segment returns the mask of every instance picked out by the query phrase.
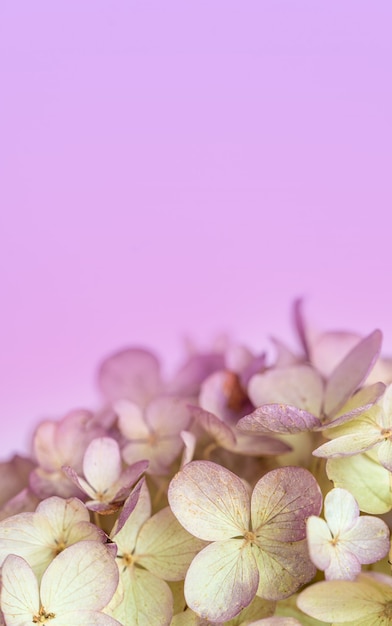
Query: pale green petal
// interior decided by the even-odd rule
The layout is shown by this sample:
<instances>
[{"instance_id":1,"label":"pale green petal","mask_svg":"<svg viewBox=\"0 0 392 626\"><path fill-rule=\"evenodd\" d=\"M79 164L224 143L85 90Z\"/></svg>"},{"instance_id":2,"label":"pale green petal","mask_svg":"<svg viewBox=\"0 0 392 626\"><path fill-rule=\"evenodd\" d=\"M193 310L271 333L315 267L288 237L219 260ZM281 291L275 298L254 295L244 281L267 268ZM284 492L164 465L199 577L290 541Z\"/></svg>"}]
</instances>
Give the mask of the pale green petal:
<instances>
[{"instance_id":1,"label":"pale green petal","mask_svg":"<svg viewBox=\"0 0 392 626\"><path fill-rule=\"evenodd\" d=\"M313 452L313 456L324 458L336 458L359 454L368 450L382 441L382 437L379 429L370 429L365 433L355 433L339 437L330 441L322 445Z\"/></svg>"},{"instance_id":2,"label":"pale green petal","mask_svg":"<svg viewBox=\"0 0 392 626\"><path fill-rule=\"evenodd\" d=\"M211 544L202 550L192 562L186 576L184 590L186 600L189 607L202 617L212 621L224 622L234 617L254 599L258 585L258 572L255 560L253 555L254 551L251 545L242 539L230 539Z\"/></svg>"},{"instance_id":3,"label":"pale green petal","mask_svg":"<svg viewBox=\"0 0 392 626\"><path fill-rule=\"evenodd\" d=\"M113 616L120 621L122 626L169 626L172 617L173 603L172 595L169 587L167 583L145 570L134 567L130 567L125 570L121 576L124 590L124 597L122 602L113 612Z\"/></svg>"},{"instance_id":4,"label":"pale green petal","mask_svg":"<svg viewBox=\"0 0 392 626\"><path fill-rule=\"evenodd\" d=\"M329 622L342 622L359 623L366 618L369 626L378 623L377 619L382 613L386 598L380 590L370 585L365 581L343 581L324 581L313 585L304 590L299 596L297 602L299 608L307 614L317 619Z\"/></svg>"},{"instance_id":5,"label":"pale green petal","mask_svg":"<svg viewBox=\"0 0 392 626\"><path fill-rule=\"evenodd\" d=\"M325 622L317 620L316 619L304 614L297 606L297 600L298 594L294 594L287 599L281 600L277 603L275 614L276 616L293 617L297 619L302 626L325 626Z\"/></svg>"},{"instance_id":6,"label":"pale green petal","mask_svg":"<svg viewBox=\"0 0 392 626\"><path fill-rule=\"evenodd\" d=\"M333 459L328 459L326 467L328 478L333 481L335 487L341 487L350 491L357 501L359 506L360 510L367 513L378 514L386 513L392 509L392 491L391 476L390 472L366 454L361 454L349 457L345 457Z\"/></svg>"},{"instance_id":7,"label":"pale green petal","mask_svg":"<svg viewBox=\"0 0 392 626\"><path fill-rule=\"evenodd\" d=\"M136 539L141 527L151 515L151 502L148 488L145 482L143 482L137 503L135 507L121 528L120 532L116 532L117 525L116 523L110 536L116 543L120 552L124 553L124 554L133 552L136 543ZM132 499L132 492L124 505L125 508L128 500Z\"/></svg>"},{"instance_id":8,"label":"pale green petal","mask_svg":"<svg viewBox=\"0 0 392 626\"><path fill-rule=\"evenodd\" d=\"M196 538L185 530L177 520L169 507L158 512L143 525L137 539L135 553L138 563L157 576L167 581L183 580L192 560L201 549L205 547L205 542Z\"/></svg>"},{"instance_id":9,"label":"pale green petal","mask_svg":"<svg viewBox=\"0 0 392 626\"><path fill-rule=\"evenodd\" d=\"M300 586L312 579L316 572L316 570L309 557L306 540L292 543L275 542L271 541L262 543L259 549L254 549L253 553L256 559L260 577L257 595L264 598L272 600L279 600L287 597L299 589Z\"/></svg>"},{"instance_id":10,"label":"pale green petal","mask_svg":"<svg viewBox=\"0 0 392 626\"><path fill-rule=\"evenodd\" d=\"M250 507L249 495L241 479L227 469L209 461L193 461L185 466L172 480L169 487L168 495L169 503L174 514L183 526L192 534L207 541L211 541L231 538L243 534L249 529Z\"/></svg>"}]
</instances>

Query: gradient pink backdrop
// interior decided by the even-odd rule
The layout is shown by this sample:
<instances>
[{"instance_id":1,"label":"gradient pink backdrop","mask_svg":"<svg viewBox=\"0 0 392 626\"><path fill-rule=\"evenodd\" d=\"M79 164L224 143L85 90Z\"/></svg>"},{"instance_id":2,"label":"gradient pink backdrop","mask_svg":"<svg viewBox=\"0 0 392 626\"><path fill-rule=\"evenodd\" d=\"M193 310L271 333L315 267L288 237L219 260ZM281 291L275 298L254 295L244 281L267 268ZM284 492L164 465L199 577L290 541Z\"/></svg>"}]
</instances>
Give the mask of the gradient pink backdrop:
<instances>
[{"instance_id":1,"label":"gradient pink backdrop","mask_svg":"<svg viewBox=\"0 0 392 626\"><path fill-rule=\"evenodd\" d=\"M101 355L129 343L153 345L170 365L181 355L181 336L190 331L204 346L222 328L261 349L271 332L293 340L289 319L290 301L298 293L307 296L309 317L321 327L351 327L364 333L381 326L387 350L392 350L391 242L392 84L391 1L263 0L247 1L137 1L3 0L0 4L0 272L1 290L0 361L0 414L4 424L0 441L0 454L23 448L38 417L58 416L76 405L97 405L93 370Z\"/></svg>"}]
</instances>

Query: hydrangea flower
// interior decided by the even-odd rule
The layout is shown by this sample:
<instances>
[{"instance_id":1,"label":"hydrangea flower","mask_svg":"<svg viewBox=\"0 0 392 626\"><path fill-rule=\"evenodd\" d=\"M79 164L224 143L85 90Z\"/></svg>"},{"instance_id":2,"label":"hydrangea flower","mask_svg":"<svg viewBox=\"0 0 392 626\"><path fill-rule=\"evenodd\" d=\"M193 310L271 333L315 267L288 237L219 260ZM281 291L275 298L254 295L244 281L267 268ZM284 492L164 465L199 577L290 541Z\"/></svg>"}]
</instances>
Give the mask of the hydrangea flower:
<instances>
[{"instance_id":1,"label":"hydrangea flower","mask_svg":"<svg viewBox=\"0 0 392 626\"><path fill-rule=\"evenodd\" d=\"M27 624L49 624L55 626L69 626L73 624L80 626L121 626L119 622L101 612L111 599L118 584L118 570L111 553L104 545L94 541L82 541L71 546L58 555L45 571L39 584L32 569L23 558L13 555L8 556L3 565L2 572L1 606L7 626L23 626Z\"/></svg>"},{"instance_id":2,"label":"hydrangea flower","mask_svg":"<svg viewBox=\"0 0 392 626\"><path fill-rule=\"evenodd\" d=\"M0 522L0 565L9 554L21 556L27 561L39 579L52 560L61 552L73 544L85 540L104 542L106 538L105 534L90 521L90 516L84 504L76 498L64 499L54 496L41 502L35 512L20 513Z\"/></svg>"},{"instance_id":3,"label":"hydrangea flower","mask_svg":"<svg viewBox=\"0 0 392 626\"><path fill-rule=\"evenodd\" d=\"M184 591L188 606L203 618L213 621L225 621L233 618L258 595L271 600L287 597L313 576L315 571L308 557L305 536L305 522L308 516L321 511L322 497L316 481L308 471L301 468L281 468L270 472L258 481L251 496L240 478L221 466L207 461L193 461L185 466L172 480L168 494L171 509L181 523L190 533L204 540L213 542L201 551L192 562L186 575Z\"/></svg>"},{"instance_id":4,"label":"hydrangea flower","mask_svg":"<svg viewBox=\"0 0 392 626\"><path fill-rule=\"evenodd\" d=\"M148 461L140 461L123 469L119 444L111 437L101 437L93 440L86 449L83 459L83 470L84 478L80 476L69 466L64 466L63 470L72 481L92 499L86 502L87 508L94 511L107 514L118 510L128 496L133 486L148 466Z\"/></svg>"},{"instance_id":5,"label":"hydrangea flower","mask_svg":"<svg viewBox=\"0 0 392 626\"><path fill-rule=\"evenodd\" d=\"M326 580L340 579L354 580L361 570L361 564L370 564L382 559L389 552L389 530L386 524L379 518L368 516L359 516L359 507L351 493L343 489L335 488L327 494L324 504L324 511L325 521L315 516L310 516L307 521L307 537L310 556L313 562L319 569L324 571Z\"/></svg>"}]
</instances>

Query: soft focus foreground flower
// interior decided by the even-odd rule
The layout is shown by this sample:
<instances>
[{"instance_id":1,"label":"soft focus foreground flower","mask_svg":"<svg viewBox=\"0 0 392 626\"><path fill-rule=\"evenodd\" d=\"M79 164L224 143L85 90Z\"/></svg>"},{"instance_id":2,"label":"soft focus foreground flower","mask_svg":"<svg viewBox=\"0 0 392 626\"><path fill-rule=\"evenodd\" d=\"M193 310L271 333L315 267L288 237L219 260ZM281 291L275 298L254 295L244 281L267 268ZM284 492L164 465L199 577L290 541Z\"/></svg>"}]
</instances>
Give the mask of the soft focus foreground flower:
<instances>
[{"instance_id":1,"label":"soft focus foreground flower","mask_svg":"<svg viewBox=\"0 0 392 626\"><path fill-rule=\"evenodd\" d=\"M359 575L356 581L327 581L314 584L300 593L297 602L300 609L307 614L315 618L336 626L390 626L392 622L392 577L373 573Z\"/></svg>"},{"instance_id":2,"label":"soft focus foreground flower","mask_svg":"<svg viewBox=\"0 0 392 626\"><path fill-rule=\"evenodd\" d=\"M31 568L23 558L12 555L8 556L2 567L1 605L7 626L24 626L31 623L48 624L55 626L69 626L73 624L80 626L118 626L120 622L100 612L111 599L118 583L118 571L112 555L104 545L93 541L82 541L66 549L52 562L44 573L40 587Z\"/></svg>"},{"instance_id":3,"label":"soft focus foreground flower","mask_svg":"<svg viewBox=\"0 0 392 626\"><path fill-rule=\"evenodd\" d=\"M369 516L359 516L359 509L357 503L351 493L343 489L335 488L326 495L324 506L325 521L315 516L310 516L307 521L307 536L310 556L313 562L320 570L324 570L326 580L341 579L354 580L361 570L361 564L370 564L382 559L389 552L389 530L386 524L381 519Z\"/></svg>"},{"instance_id":4,"label":"soft focus foreground flower","mask_svg":"<svg viewBox=\"0 0 392 626\"><path fill-rule=\"evenodd\" d=\"M21 556L28 562L39 580L50 563L58 554L71 545L84 540L105 541L105 534L90 521L89 513L83 503L76 498L64 499L54 496L41 502L35 512L18 514L0 522L0 564L2 564L6 557L10 554Z\"/></svg>"},{"instance_id":5,"label":"soft focus foreground flower","mask_svg":"<svg viewBox=\"0 0 392 626\"><path fill-rule=\"evenodd\" d=\"M185 581L185 596L188 606L202 617L215 621L222 621L231 619L250 603L256 594L267 599L273 600L286 597L312 578L315 572L307 554L305 535L305 522L308 516L320 513L322 500L318 485L309 472L300 468L283 468L271 471L258 481L251 497L242 481L230 471L216 464L205 461L194 461L185 466L173 479L169 488L169 503L175 515L187 530L201 539L213 542L201 551L190 564Z\"/></svg>"}]
</instances>

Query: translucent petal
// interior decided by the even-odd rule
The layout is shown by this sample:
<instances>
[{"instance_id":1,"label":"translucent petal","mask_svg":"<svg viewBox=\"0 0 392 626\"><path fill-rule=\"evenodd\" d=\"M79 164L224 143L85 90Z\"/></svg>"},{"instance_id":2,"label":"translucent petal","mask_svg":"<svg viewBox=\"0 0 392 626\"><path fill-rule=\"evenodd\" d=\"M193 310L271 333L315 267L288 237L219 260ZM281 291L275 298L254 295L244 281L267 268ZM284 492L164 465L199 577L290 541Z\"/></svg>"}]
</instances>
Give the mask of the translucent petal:
<instances>
[{"instance_id":1,"label":"translucent petal","mask_svg":"<svg viewBox=\"0 0 392 626\"><path fill-rule=\"evenodd\" d=\"M344 534L343 541L345 547L355 554L361 564L368 564L377 562L386 556L390 547L389 540L389 530L384 521L378 518L365 515L358 518L356 525L349 531Z\"/></svg>"},{"instance_id":2,"label":"translucent petal","mask_svg":"<svg viewBox=\"0 0 392 626\"><path fill-rule=\"evenodd\" d=\"M11 554L4 562L2 569L1 607L8 626L23 626L32 622L34 616L38 614L40 606L40 600L37 580L31 568L23 558Z\"/></svg>"},{"instance_id":3,"label":"translucent petal","mask_svg":"<svg viewBox=\"0 0 392 626\"><path fill-rule=\"evenodd\" d=\"M261 547L252 551L256 559L260 577L257 595L266 599L275 600L286 598L296 591L301 586L313 578L316 570L309 557L306 540L290 543L285 543L278 541L269 540L261 543Z\"/></svg>"},{"instance_id":4,"label":"translucent petal","mask_svg":"<svg viewBox=\"0 0 392 626\"><path fill-rule=\"evenodd\" d=\"M359 342L339 364L333 371L327 382L325 393L324 412L330 416L336 413L344 404L348 399L362 384L378 358L380 352L382 340L382 333L378 330L375 331Z\"/></svg>"},{"instance_id":5,"label":"translucent petal","mask_svg":"<svg viewBox=\"0 0 392 626\"><path fill-rule=\"evenodd\" d=\"M102 392L107 399L111 402L121 399L128 399L143 407L147 404L149 400L160 392L162 384L160 370L160 364L156 356L147 350L138 348L127 348L111 355L103 361L98 372L98 383Z\"/></svg>"},{"instance_id":6,"label":"translucent petal","mask_svg":"<svg viewBox=\"0 0 392 626\"><path fill-rule=\"evenodd\" d=\"M265 404L238 421L237 428L243 431L249 432L272 433L295 433L316 428L321 426L321 419L308 412L290 405L280 404Z\"/></svg>"},{"instance_id":7,"label":"translucent petal","mask_svg":"<svg viewBox=\"0 0 392 626\"><path fill-rule=\"evenodd\" d=\"M248 387L249 396L254 406L258 407L265 404L274 404L278 403L290 405L314 414L319 417L321 411L323 398L323 382L318 372L310 366L306 365L296 365L290 367L271 369L261 374L257 374L251 378Z\"/></svg>"},{"instance_id":8,"label":"translucent petal","mask_svg":"<svg viewBox=\"0 0 392 626\"><path fill-rule=\"evenodd\" d=\"M213 543L201 551L193 560L186 575L184 591L186 600L189 607L202 617L212 621L223 622L232 618L251 602L255 596L258 584L258 573L251 544L242 539L232 539Z\"/></svg>"},{"instance_id":9,"label":"translucent petal","mask_svg":"<svg viewBox=\"0 0 392 626\"><path fill-rule=\"evenodd\" d=\"M174 514L183 526L192 534L201 539L211 541L230 538L246 532L249 528L250 508L249 496L243 482L234 474L228 470L214 463L207 461L193 461L185 466L173 479L170 484L168 494L169 503Z\"/></svg>"},{"instance_id":10,"label":"translucent petal","mask_svg":"<svg viewBox=\"0 0 392 626\"><path fill-rule=\"evenodd\" d=\"M381 397L385 388L384 383L376 383L372 385L362 388L351 397L341 408L332 419L328 419L323 422L323 430L333 428L349 421L354 417L365 418L366 415L373 419L375 423L380 423L379 418L382 414L380 407L374 405Z\"/></svg>"},{"instance_id":11,"label":"translucent petal","mask_svg":"<svg viewBox=\"0 0 392 626\"><path fill-rule=\"evenodd\" d=\"M77 611L73 611L67 612L58 617L56 616L55 626L71 626L69 624L81 626L123 626L117 620L103 613L95 611L79 610ZM50 620L46 623L50 626Z\"/></svg>"},{"instance_id":12,"label":"translucent petal","mask_svg":"<svg viewBox=\"0 0 392 626\"><path fill-rule=\"evenodd\" d=\"M49 565L42 578L41 585L41 602L46 608L50 607L50 611L60 615L79 608L85 610L100 610L109 603L116 589L118 582L118 568L109 550L102 544L95 541L81 541L69 547L58 555L54 561Z\"/></svg>"},{"instance_id":13,"label":"translucent petal","mask_svg":"<svg viewBox=\"0 0 392 626\"><path fill-rule=\"evenodd\" d=\"M158 512L143 525L137 539L135 553L138 557L138 563L157 576L167 581L183 580L188 568L195 555L205 546L205 542L196 538L185 530L175 517L170 508L166 507Z\"/></svg>"},{"instance_id":14,"label":"translucent petal","mask_svg":"<svg viewBox=\"0 0 392 626\"><path fill-rule=\"evenodd\" d=\"M122 574L122 578L124 589L124 597L122 602L113 612L114 616L119 620L122 626L168 626L171 622L173 607L173 598L169 587L167 583L145 570L134 567L130 567Z\"/></svg>"},{"instance_id":15,"label":"translucent petal","mask_svg":"<svg viewBox=\"0 0 392 626\"><path fill-rule=\"evenodd\" d=\"M333 535L336 536L346 532L352 528L357 522L359 515L359 507L353 495L347 490L339 488L334 488L326 495L324 505L324 516Z\"/></svg>"},{"instance_id":16,"label":"translucent petal","mask_svg":"<svg viewBox=\"0 0 392 626\"><path fill-rule=\"evenodd\" d=\"M284 467L273 470L262 477L257 483L252 494L251 511L252 527L257 536L269 537L281 541L298 541L306 537L306 519L311 515L318 515L322 506L322 494L316 481L308 470L297 467Z\"/></svg>"},{"instance_id":17,"label":"translucent petal","mask_svg":"<svg viewBox=\"0 0 392 626\"><path fill-rule=\"evenodd\" d=\"M356 433L355 431L351 434L342 436L327 442L312 452L315 457L328 458L344 457L358 454L369 450L382 440L379 430L369 426L368 430L363 433Z\"/></svg>"},{"instance_id":18,"label":"translucent petal","mask_svg":"<svg viewBox=\"0 0 392 626\"><path fill-rule=\"evenodd\" d=\"M366 454L362 454L349 457L345 457L333 459L328 459L326 469L328 478L334 482L335 487L341 487L351 492L355 498L359 506L360 510L367 513L378 514L386 513L392 509L392 495L390 475L389 471L383 467Z\"/></svg>"},{"instance_id":19,"label":"translucent petal","mask_svg":"<svg viewBox=\"0 0 392 626\"><path fill-rule=\"evenodd\" d=\"M124 504L123 510L114 526L110 536L115 541L118 546L120 551L124 553L132 553L136 544L136 539L140 529L151 515L151 502L149 492L144 479L143 482L135 488L127 499Z\"/></svg>"},{"instance_id":20,"label":"translucent petal","mask_svg":"<svg viewBox=\"0 0 392 626\"><path fill-rule=\"evenodd\" d=\"M311 560L318 569L324 570L329 566L331 559L331 554L330 543L332 539L331 532L326 522L320 518L315 516L310 516L306 522L308 547Z\"/></svg>"},{"instance_id":21,"label":"translucent petal","mask_svg":"<svg viewBox=\"0 0 392 626\"><path fill-rule=\"evenodd\" d=\"M377 450L378 458L381 465L385 468L392 472L392 442L390 438L382 441Z\"/></svg>"},{"instance_id":22,"label":"translucent petal","mask_svg":"<svg viewBox=\"0 0 392 626\"><path fill-rule=\"evenodd\" d=\"M121 457L118 443L113 439L109 437L101 437L93 440L89 445L86 450L83 461L83 470L85 478L97 493L103 493L112 488L121 475L122 465Z\"/></svg>"}]
</instances>

